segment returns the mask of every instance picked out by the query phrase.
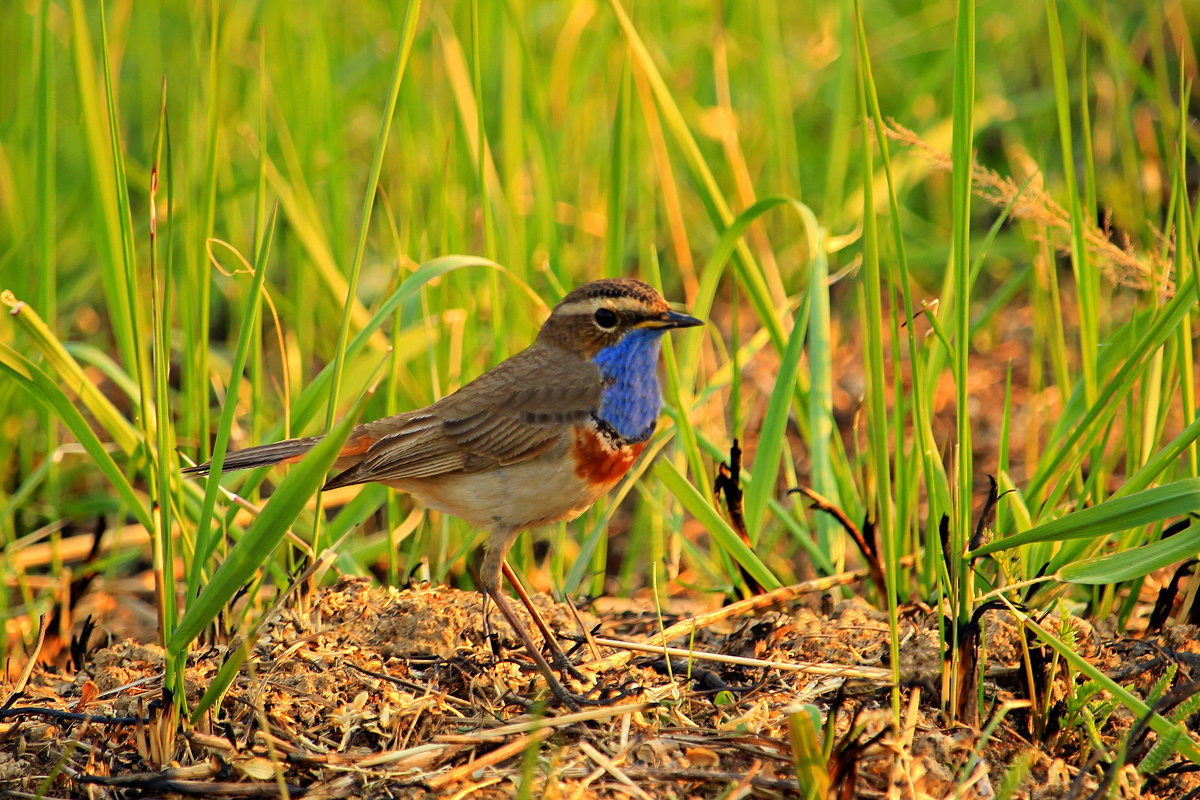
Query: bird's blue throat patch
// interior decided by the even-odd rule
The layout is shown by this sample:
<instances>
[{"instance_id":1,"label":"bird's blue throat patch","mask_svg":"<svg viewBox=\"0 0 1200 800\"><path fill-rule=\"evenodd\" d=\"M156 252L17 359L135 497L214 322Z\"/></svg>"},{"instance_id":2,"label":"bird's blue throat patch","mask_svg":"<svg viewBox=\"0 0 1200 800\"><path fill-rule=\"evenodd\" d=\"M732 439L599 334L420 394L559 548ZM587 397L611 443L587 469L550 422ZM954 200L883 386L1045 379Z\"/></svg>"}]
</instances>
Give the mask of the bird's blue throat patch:
<instances>
[{"instance_id":1,"label":"bird's blue throat patch","mask_svg":"<svg viewBox=\"0 0 1200 800\"><path fill-rule=\"evenodd\" d=\"M657 362L664 329L636 329L625 336L617 343L599 351L593 359L599 368L604 382L600 408L597 416L627 442L643 441L652 434L661 408L661 398L657 375Z\"/></svg>"}]
</instances>

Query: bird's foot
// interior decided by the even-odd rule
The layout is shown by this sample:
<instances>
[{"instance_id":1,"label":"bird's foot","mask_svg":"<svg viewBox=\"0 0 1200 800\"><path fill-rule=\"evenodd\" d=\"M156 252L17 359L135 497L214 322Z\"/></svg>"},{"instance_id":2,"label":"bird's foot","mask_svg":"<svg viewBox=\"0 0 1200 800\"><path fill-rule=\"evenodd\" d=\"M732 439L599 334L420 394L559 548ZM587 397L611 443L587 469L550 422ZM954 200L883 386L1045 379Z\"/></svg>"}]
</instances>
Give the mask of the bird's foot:
<instances>
[{"instance_id":1,"label":"bird's foot","mask_svg":"<svg viewBox=\"0 0 1200 800\"><path fill-rule=\"evenodd\" d=\"M573 711L577 711L585 707L603 707L615 705L628 698L635 696L642 691L642 686L631 680L616 684L598 681L588 689L581 693L570 692L561 683L556 686L550 686L552 694L561 702Z\"/></svg>"},{"instance_id":2,"label":"bird's foot","mask_svg":"<svg viewBox=\"0 0 1200 800\"><path fill-rule=\"evenodd\" d=\"M546 649L549 664L561 674L581 683L587 684L591 679L587 674L578 669L568 654L558 647L552 645ZM487 639L488 651L494 666L502 657L502 646L498 636L493 632Z\"/></svg>"},{"instance_id":3,"label":"bird's foot","mask_svg":"<svg viewBox=\"0 0 1200 800\"><path fill-rule=\"evenodd\" d=\"M616 684L599 681L594 682L590 687L581 692L570 691L558 678L546 682L550 697L544 695L537 701L508 692L504 697L507 701L522 707L527 711L531 711L536 707L547 702L564 706L574 713L590 707L605 707L615 705L628 698L637 696L644 689L641 685L631 680Z\"/></svg>"},{"instance_id":4,"label":"bird's foot","mask_svg":"<svg viewBox=\"0 0 1200 800\"><path fill-rule=\"evenodd\" d=\"M552 666L561 673L569 676L573 679L581 683L587 683L590 678L576 667L567 654L560 648L552 646L550 654L550 661Z\"/></svg>"}]
</instances>

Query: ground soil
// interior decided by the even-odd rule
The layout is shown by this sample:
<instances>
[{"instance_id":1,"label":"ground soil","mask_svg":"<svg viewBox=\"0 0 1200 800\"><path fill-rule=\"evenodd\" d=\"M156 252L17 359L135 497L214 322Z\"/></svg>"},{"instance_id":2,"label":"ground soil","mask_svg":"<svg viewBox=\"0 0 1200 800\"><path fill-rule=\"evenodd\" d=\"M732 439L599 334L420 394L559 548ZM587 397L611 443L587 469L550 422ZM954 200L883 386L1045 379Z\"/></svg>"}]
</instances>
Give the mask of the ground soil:
<instances>
[{"instance_id":1,"label":"ground soil","mask_svg":"<svg viewBox=\"0 0 1200 800\"><path fill-rule=\"evenodd\" d=\"M0 713L0 787L8 796L85 797L243 796L264 797L703 798L801 796L797 765L806 719L833 720L833 757L817 771L835 777L830 797L1087 797L1105 786L1121 796L1179 798L1200 791L1200 779L1189 773L1149 777L1129 768L1088 765L1093 738L1111 748L1129 738L1131 758L1156 741L1124 708L1097 695L1085 702L1090 684L1042 650L1028 648L1012 614L995 610L984 617L982 706L953 722L943 707L938 619L924 608L906 608L901 615L900 690L891 692L887 618L861 599L837 600L835 593L803 592L784 602L701 616L699 626L671 643L679 648L757 660L736 664L680 658L601 647L599 667L580 634L584 627L604 637L639 642L691 615L623 610L576 615L540 594L534 600L589 680L570 684L600 702L576 712L545 699L544 683L499 615L492 614L493 643L485 637L478 594L422 585L399 591L348 578L307 598L298 596L269 618L217 712L204 714L184 732L162 702L163 650L132 638L99 643L75 667L39 663L18 695L11 672L0 688L7 703ZM1200 657L1194 628L1179 625L1162 636L1125 636L1097 630L1077 618L1042 618L1045 628L1073 637L1082 656L1136 693L1146 695L1169 668L1189 673ZM237 643L200 647L188 661L185 690L192 709ZM1040 711L1028 704L1030 671L1038 676ZM894 727L893 701L904 726Z\"/></svg>"}]
</instances>

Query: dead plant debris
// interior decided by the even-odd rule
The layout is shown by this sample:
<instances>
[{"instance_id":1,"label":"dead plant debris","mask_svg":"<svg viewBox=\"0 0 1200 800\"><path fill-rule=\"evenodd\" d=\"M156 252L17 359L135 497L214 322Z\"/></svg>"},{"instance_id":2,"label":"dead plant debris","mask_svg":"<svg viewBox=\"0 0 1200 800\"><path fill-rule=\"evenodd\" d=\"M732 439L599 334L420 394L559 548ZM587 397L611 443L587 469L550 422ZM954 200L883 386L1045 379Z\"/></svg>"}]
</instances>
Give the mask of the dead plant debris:
<instances>
[{"instance_id":1,"label":"dead plant debris","mask_svg":"<svg viewBox=\"0 0 1200 800\"><path fill-rule=\"evenodd\" d=\"M625 650L602 647L604 659L589 666L585 648L576 649L582 671L619 699L574 713L542 706L541 681L498 614L491 621L500 657L484 635L478 594L427 585L397 591L349 578L286 610L267 625L217 712L205 714L194 726L178 726L162 699L162 648L126 638L90 653L77 671L60 664L39 664L21 691L6 677L0 717L0 792L11 797L505 797L523 795L552 798L800 797L789 718L811 704L822 719L834 718L838 780L860 797L991 797L1007 780L1017 798L1083 797L1102 785L1104 764L1086 768L1080 729L1045 724L1081 692L1081 679L1047 660L1045 712L1016 701L1027 695L1022 630L1006 612L985 617L985 716L1005 710L985 741L978 730L948 723L939 708L940 650L936 616L917 607L902 615L901 699L905 726L894 729L885 617L859 599L836 602L827 616L791 601L764 608L748 602L696 620L668 615L663 623L690 632L669 642L676 649L716 654L745 664ZM1106 637L1073 619L1048 618L1043 625L1075 628L1082 654L1133 689L1148 692L1170 666L1190 673L1196 631L1173 628L1155 640ZM642 642L660 629L656 614L612 614L583 622L599 626L600 641ZM186 667L187 702L194 706L223 663L228 646L199 646ZM1144 797L1183 797L1200 783L1187 773L1156 781L1125 769L1114 778ZM551 627L570 640L583 640L567 606L536 598ZM1138 722L1120 708L1103 718L1095 734L1112 747Z\"/></svg>"}]
</instances>

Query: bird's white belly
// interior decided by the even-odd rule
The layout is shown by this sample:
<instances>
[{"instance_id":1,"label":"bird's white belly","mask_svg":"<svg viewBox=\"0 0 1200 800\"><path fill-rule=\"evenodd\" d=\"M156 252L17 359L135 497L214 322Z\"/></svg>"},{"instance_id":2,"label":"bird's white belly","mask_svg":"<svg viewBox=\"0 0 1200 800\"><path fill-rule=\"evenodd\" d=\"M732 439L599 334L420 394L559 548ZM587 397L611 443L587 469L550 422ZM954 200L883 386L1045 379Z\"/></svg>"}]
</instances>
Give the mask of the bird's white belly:
<instances>
[{"instance_id":1,"label":"bird's white belly","mask_svg":"<svg viewBox=\"0 0 1200 800\"><path fill-rule=\"evenodd\" d=\"M529 461L472 474L447 476L429 479L399 480L390 483L393 487L410 493L424 506L458 516L474 526L485 529L522 529L552 522L577 518L613 485L590 482L577 474L571 459L562 457L561 450L555 449Z\"/></svg>"}]
</instances>

